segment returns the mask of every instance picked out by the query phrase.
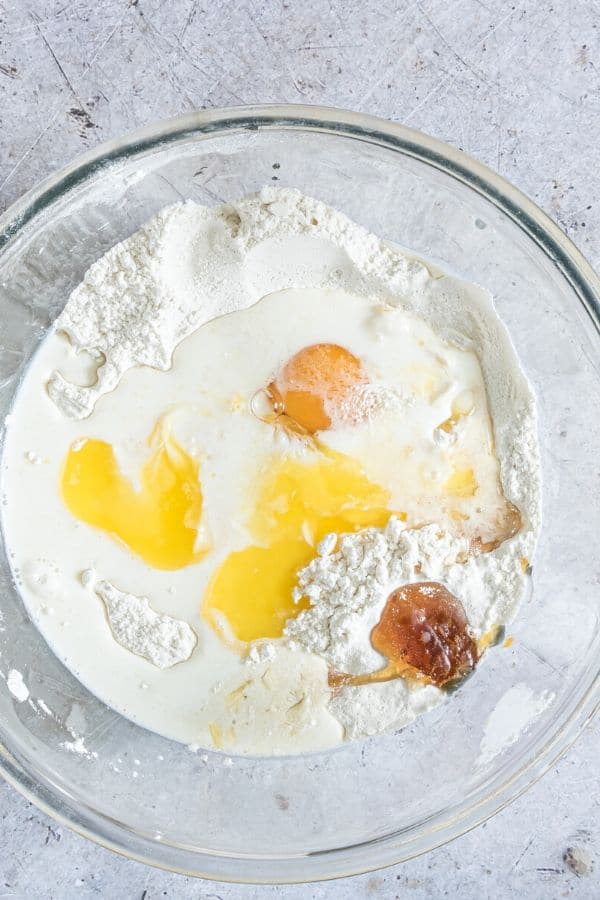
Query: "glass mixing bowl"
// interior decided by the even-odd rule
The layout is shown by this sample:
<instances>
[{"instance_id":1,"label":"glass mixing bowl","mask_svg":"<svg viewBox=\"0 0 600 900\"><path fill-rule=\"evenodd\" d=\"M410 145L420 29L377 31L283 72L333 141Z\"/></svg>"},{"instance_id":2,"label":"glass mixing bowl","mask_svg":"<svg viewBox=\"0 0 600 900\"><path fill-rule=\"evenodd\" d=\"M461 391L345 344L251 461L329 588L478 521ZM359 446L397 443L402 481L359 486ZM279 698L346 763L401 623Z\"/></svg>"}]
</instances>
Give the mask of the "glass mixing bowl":
<instances>
[{"instance_id":1,"label":"glass mixing bowl","mask_svg":"<svg viewBox=\"0 0 600 900\"><path fill-rule=\"evenodd\" d=\"M538 208L505 181L463 154L424 135L373 117L314 107L286 106L249 108L193 114L144 129L87 154L21 198L0 220L0 413L7 413L27 362L88 265L165 205L187 198L210 204L233 199L269 184L293 186L336 207L377 234L405 246L490 289L538 395L544 479L544 524L533 572L533 591L510 630L513 646L493 648L478 671L446 704L403 730L326 753L284 758L227 758L217 753L196 752L136 727L97 700L58 661L29 620L10 577L4 549L1 557L0 710L1 767L6 778L42 809L79 832L130 857L177 871L226 880L277 882L320 879L375 869L429 850L485 820L528 787L576 737L597 705L599 657L597 551L600 516L596 477L600 449L599 280L574 246ZM30 696L20 703L6 687L9 670L21 671ZM516 684L522 687L503 702L506 717L493 712L500 699ZM523 696L539 711L527 724Z\"/></svg>"}]
</instances>

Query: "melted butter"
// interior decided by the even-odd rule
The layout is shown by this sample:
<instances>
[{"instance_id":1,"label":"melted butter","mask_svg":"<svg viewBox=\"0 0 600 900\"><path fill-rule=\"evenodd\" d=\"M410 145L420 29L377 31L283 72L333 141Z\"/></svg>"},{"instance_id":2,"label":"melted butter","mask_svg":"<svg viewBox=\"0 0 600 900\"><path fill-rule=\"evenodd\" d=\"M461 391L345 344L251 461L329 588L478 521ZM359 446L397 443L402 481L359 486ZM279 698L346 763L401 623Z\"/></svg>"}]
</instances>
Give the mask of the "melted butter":
<instances>
[{"instance_id":1,"label":"melted butter","mask_svg":"<svg viewBox=\"0 0 600 900\"><path fill-rule=\"evenodd\" d=\"M212 722L208 726L208 730L210 735L215 749L221 749L223 746L223 733L222 729L218 723Z\"/></svg>"},{"instance_id":2,"label":"melted butter","mask_svg":"<svg viewBox=\"0 0 600 900\"><path fill-rule=\"evenodd\" d=\"M228 631L237 640L248 642L260 638L275 638L281 636L286 620L296 615L309 604L305 601L295 604L292 598L297 570L303 567L314 555L314 549L301 538L275 541L265 547L254 545L229 554L211 579L204 598L203 614L222 636L229 637ZM226 619L227 629L222 627L218 613Z\"/></svg>"},{"instance_id":3,"label":"melted butter","mask_svg":"<svg viewBox=\"0 0 600 900\"><path fill-rule=\"evenodd\" d=\"M199 560L207 551L196 547L202 508L202 495L199 479L199 466L169 435L158 440L154 436L156 446L140 471L140 491L120 471L113 448L109 443L94 439L88 439L70 448L64 465L61 482L63 500L68 509L76 518L117 538L152 567L163 569L177 569Z\"/></svg>"},{"instance_id":4,"label":"melted butter","mask_svg":"<svg viewBox=\"0 0 600 900\"><path fill-rule=\"evenodd\" d=\"M437 427L448 434L453 432L461 420L471 415L475 408L475 404L472 392L466 389L454 399L451 406L451 415Z\"/></svg>"},{"instance_id":5,"label":"melted butter","mask_svg":"<svg viewBox=\"0 0 600 900\"><path fill-rule=\"evenodd\" d=\"M477 642L478 651L481 656L488 648L498 645L504 640L506 630L504 625L495 625L482 635Z\"/></svg>"},{"instance_id":6,"label":"melted butter","mask_svg":"<svg viewBox=\"0 0 600 900\"><path fill-rule=\"evenodd\" d=\"M446 374L442 365L429 365L422 363L414 363L409 366L407 371L408 383L410 390L415 394L430 402L435 400L443 391L447 383L446 378Z\"/></svg>"},{"instance_id":7,"label":"melted butter","mask_svg":"<svg viewBox=\"0 0 600 900\"><path fill-rule=\"evenodd\" d=\"M303 460L288 458L272 463L259 484L255 506L248 522L248 529L256 543L228 555L211 579L203 603L203 614L220 633L219 617L224 616L233 636L241 641L281 637L286 620L308 607L307 599L295 604L292 597L297 571L314 558L316 545L328 532L352 532L368 526L383 527L392 513L387 507L389 496L386 490L368 480L359 463L344 454L321 447L318 456Z\"/></svg>"},{"instance_id":8,"label":"melted butter","mask_svg":"<svg viewBox=\"0 0 600 900\"><path fill-rule=\"evenodd\" d=\"M455 467L452 473L444 484L443 489L446 494L453 497L464 498L473 497L478 489L478 485L473 468L468 467L462 468Z\"/></svg>"}]
</instances>

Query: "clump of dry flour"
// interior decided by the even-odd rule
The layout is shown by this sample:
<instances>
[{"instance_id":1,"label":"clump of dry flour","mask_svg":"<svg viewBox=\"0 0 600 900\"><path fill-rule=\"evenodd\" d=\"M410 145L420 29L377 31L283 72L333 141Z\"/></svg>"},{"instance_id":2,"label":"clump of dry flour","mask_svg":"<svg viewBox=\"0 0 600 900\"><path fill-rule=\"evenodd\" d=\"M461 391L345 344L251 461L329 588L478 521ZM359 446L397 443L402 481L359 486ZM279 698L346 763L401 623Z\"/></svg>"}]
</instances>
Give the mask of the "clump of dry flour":
<instances>
[{"instance_id":1,"label":"clump of dry flour","mask_svg":"<svg viewBox=\"0 0 600 900\"><path fill-rule=\"evenodd\" d=\"M288 622L285 632L290 644L323 657L334 671L362 674L382 669L386 662L372 647L370 635L381 615L389 595L400 585L421 581L436 581L445 585L462 603L474 635L479 638L487 631L512 617L524 590L526 577L520 562L520 553L529 542L527 537L516 538L511 548L476 556L469 555L469 545L466 539L452 536L434 524L410 529L393 517L384 529L371 528L338 538L333 535L323 541L318 556L299 572L295 598L308 597L312 606ZM432 686L423 687L394 682L357 687L345 687L332 701L331 708L350 736L369 734L410 721L424 707L441 702L444 696L442 691Z\"/></svg>"},{"instance_id":2,"label":"clump of dry flour","mask_svg":"<svg viewBox=\"0 0 600 900\"><path fill-rule=\"evenodd\" d=\"M100 581L94 588L95 592L104 602L108 620L113 636L118 643L127 650L144 658L160 669L169 668L188 659L194 650L197 642L196 634L188 623L154 611L150 606L148 599L119 590L107 581Z\"/></svg>"}]
</instances>

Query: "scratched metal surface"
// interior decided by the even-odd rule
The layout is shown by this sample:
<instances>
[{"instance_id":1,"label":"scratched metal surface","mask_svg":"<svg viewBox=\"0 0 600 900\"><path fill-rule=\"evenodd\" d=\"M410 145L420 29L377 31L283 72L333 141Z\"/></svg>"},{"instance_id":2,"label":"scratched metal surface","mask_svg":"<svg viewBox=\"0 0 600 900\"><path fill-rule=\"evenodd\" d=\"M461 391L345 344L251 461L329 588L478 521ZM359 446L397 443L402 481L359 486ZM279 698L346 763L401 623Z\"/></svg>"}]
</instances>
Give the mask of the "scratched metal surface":
<instances>
[{"instance_id":1,"label":"scratched metal surface","mask_svg":"<svg viewBox=\"0 0 600 900\"><path fill-rule=\"evenodd\" d=\"M600 3L596 0L420 0L302 0L228 3L216 0L13 0L0 0L0 205L2 209L41 178L89 147L147 122L196 108L276 101L319 103L363 110L410 124L466 150L516 183L559 223L596 266L600 266L600 165ZM597 898L600 894L598 745L600 722L596 721L566 757L533 789L490 822L444 848L399 867L342 882L285 888L230 886L169 875L117 857L55 825L9 787L0 785L0 897L71 898L192 898L232 900L279 897L289 900L460 896L464 898ZM564 854L574 847L575 862Z\"/></svg>"}]
</instances>

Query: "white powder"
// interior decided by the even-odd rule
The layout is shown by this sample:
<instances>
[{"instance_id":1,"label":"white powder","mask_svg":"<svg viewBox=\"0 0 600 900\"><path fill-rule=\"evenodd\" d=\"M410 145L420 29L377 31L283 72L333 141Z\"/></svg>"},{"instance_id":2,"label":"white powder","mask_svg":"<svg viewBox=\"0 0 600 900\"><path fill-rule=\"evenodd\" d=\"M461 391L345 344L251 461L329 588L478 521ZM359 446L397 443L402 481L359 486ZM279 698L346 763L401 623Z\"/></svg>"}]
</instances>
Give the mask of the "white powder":
<instances>
[{"instance_id":1,"label":"white powder","mask_svg":"<svg viewBox=\"0 0 600 900\"><path fill-rule=\"evenodd\" d=\"M190 657L197 643L196 634L187 623L162 614L156 613L150 606L147 598L137 596L120 591L107 581L101 581L94 588L96 593L104 602L110 627L115 640L126 649L144 658L160 669L167 668L184 661Z\"/></svg>"},{"instance_id":2,"label":"white powder","mask_svg":"<svg viewBox=\"0 0 600 900\"><path fill-rule=\"evenodd\" d=\"M528 685L522 683L511 688L501 697L488 718L480 747L480 755L478 761L478 766L485 766L499 754L515 743L523 732L527 730L539 715L545 711L555 697L552 693L545 691L537 696Z\"/></svg>"},{"instance_id":3,"label":"white powder","mask_svg":"<svg viewBox=\"0 0 600 900\"><path fill-rule=\"evenodd\" d=\"M493 553L468 557L469 541L447 534L434 524L408 530L400 520L392 518L384 529L371 528L341 537L338 551L331 552L338 540L331 534L319 545L319 556L299 572L295 598L308 597L313 605L287 624L284 634L297 646L326 658L332 670L354 674L368 673L383 668L385 661L372 647L370 636L392 591L403 584L420 581L439 581L461 601L475 637L480 637L493 627L505 623L513 615L523 593L526 579L520 560L519 536ZM332 711L345 727L347 736L370 734L410 721L423 706L430 707L444 698L443 692L432 686L425 688L397 681L367 686L345 687L331 702Z\"/></svg>"},{"instance_id":4,"label":"white powder","mask_svg":"<svg viewBox=\"0 0 600 900\"><path fill-rule=\"evenodd\" d=\"M23 677L20 671L13 669L11 669L8 674L7 679L7 685L10 692L15 699L19 702L25 702L29 697L29 691L24 682Z\"/></svg>"},{"instance_id":5,"label":"white powder","mask_svg":"<svg viewBox=\"0 0 600 900\"><path fill-rule=\"evenodd\" d=\"M48 706L43 699L39 698L36 701L38 706L42 711L46 715L54 720L58 720L58 718L54 712Z\"/></svg>"},{"instance_id":6,"label":"white powder","mask_svg":"<svg viewBox=\"0 0 600 900\"><path fill-rule=\"evenodd\" d=\"M90 751L87 747L83 736L72 733L73 741L64 741L59 745L69 752L74 753L89 759L96 759L99 754L95 751Z\"/></svg>"}]
</instances>

